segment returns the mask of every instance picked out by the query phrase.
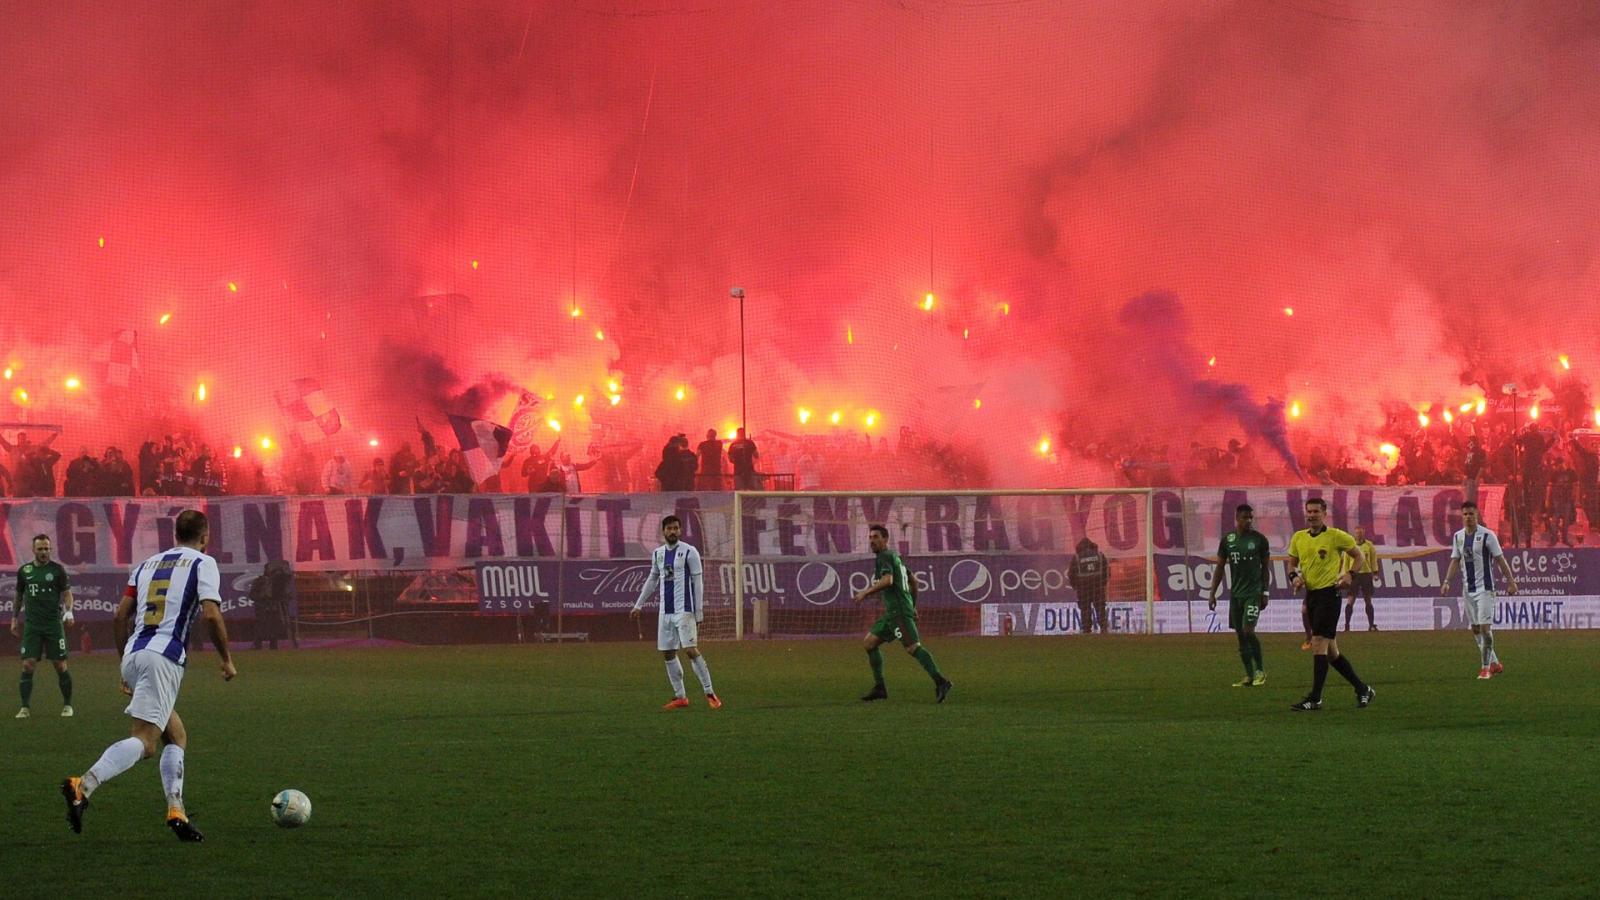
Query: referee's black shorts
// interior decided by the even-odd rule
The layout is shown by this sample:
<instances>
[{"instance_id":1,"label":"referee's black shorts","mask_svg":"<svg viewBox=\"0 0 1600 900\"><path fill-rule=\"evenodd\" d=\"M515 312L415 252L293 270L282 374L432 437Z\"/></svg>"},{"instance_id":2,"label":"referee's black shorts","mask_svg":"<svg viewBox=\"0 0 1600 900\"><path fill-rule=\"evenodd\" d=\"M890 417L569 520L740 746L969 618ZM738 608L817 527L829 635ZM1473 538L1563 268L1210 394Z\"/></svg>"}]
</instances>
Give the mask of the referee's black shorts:
<instances>
[{"instance_id":1,"label":"referee's black shorts","mask_svg":"<svg viewBox=\"0 0 1600 900\"><path fill-rule=\"evenodd\" d=\"M1312 635L1328 639L1337 639L1342 605L1337 585L1328 587L1308 590L1306 600Z\"/></svg>"},{"instance_id":2,"label":"referee's black shorts","mask_svg":"<svg viewBox=\"0 0 1600 900\"><path fill-rule=\"evenodd\" d=\"M1375 582L1373 573L1351 573L1352 582L1349 588L1348 596L1352 602L1358 595L1369 601L1373 600Z\"/></svg>"}]
</instances>

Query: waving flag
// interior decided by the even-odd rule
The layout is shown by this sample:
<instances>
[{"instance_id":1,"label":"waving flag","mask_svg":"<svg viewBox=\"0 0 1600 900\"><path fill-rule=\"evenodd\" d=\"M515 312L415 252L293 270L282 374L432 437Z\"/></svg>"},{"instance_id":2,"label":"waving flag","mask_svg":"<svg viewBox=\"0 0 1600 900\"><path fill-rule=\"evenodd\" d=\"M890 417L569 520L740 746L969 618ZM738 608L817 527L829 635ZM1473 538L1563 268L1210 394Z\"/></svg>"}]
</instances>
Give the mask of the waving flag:
<instances>
[{"instance_id":1,"label":"waving flag","mask_svg":"<svg viewBox=\"0 0 1600 900\"><path fill-rule=\"evenodd\" d=\"M338 412L328 400L319 383L315 379L301 378L293 381L288 389L275 393L275 399L294 430L304 441L311 442L323 439L338 432L343 424Z\"/></svg>"},{"instance_id":2,"label":"waving flag","mask_svg":"<svg viewBox=\"0 0 1600 900\"><path fill-rule=\"evenodd\" d=\"M539 398L529 391L523 390L520 395L518 403L510 422L512 437L509 450L512 454L526 452L532 445L540 422L535 409L540 402Z\"/></svg>"},{"instance_id":3,"label":"waving flag","mask_svg":"<svg viewBox=\"0 0 1600 900\"><path fill-rule=\"evenodd\" d=\"M513 435L511 429L488 421L461 416L449 415L449 422L459 444L474 482L482 482L498 473L505 458Z\"/></svg>"},{"instance_id":4,"label":"waving flag","mask_svg":"<svg viewBox=\"0 0 1600 900\"><path fill-rule=\"evenodd\" d=\"M115 333L108 341L97 349L92 358L95 363L104 367L103 374L105 383L113 386L128 387L133 376L140 368L140 360L136 342L136 331L132 329L125 329Z\"/></svg>"}]
</instances>

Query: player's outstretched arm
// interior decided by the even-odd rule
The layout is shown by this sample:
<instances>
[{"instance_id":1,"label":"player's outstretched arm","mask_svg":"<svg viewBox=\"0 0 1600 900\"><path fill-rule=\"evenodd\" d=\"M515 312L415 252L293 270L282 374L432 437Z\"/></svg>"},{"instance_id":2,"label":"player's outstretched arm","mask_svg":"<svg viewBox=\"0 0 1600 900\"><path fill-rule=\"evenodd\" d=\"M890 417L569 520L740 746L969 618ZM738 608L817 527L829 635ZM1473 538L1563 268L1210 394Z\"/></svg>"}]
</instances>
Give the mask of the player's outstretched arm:
<instances>
[{"instance_id":1,"label":"player's outstretched arm","mask_svg":"<svg viewBox=\"0 0 1600 900\"><path fill-rule=\"evenodd\" d=\"M886 574L877 579L855 595L855 601L859 603L863 601L869 596L893 585L893 574Z\"/></svg>"},{"instance_id":2,"label":"player's outstretched arm","mask_svg":"<svg viewBox=\"0 0 1600 900\"><path fill-rule=\"evenodd\" d=\"M225 681L230 680L237 675L237 671L231 659L226 628L222 615L219 601L214 599L202 601L202 615L206 622L213 645L221 658L221 672Z\"/></svg>"},{"instance_id":3,"label":"player's outstretched arm","mask_svg":"<svg viewBox=\"0 0 1600 900\"><path fill-rule=\"evenodd\" d=\"M11 629L13 635L18 637L21 633L21 629L25 626L24 581L22 569L18 568L16 575L17 584L13 606L13 614Z\"/></svg>"},{"instance_id":4,"label":"player's outstretched arm","mask_svg":"<svg viewBox=\"0 0 1600 900\"><path fill-rule=\"evenodd\" d=\"M691 546L686 565L689 570L690 582L695 597L699 598L695 610L695 617L697 622L703 620L704 602L705 596L703 566L698 550Z\"/></svg>"},{"instance_id":5,"label":"player's outstretched arm","mask_svg":"<svg viewBox=\"0 0 1600 900\"><path fill-rule=\"evenodd\" d=\"M1504 577L1507 593L1514 596L1517 592L1515 578L1508 561L1505 557L1497 535L1491 531L1486 537L1486 541L1499 569Z\"/></svg>"},{"instance_id":6,"label":"player's outstretched arm","mask_svg":"<svg viewBox=\"0 0 1600 900\"><path fill-rule=\"evenodd\" d=\"M1364 558L1359 547L1349 535L1345 533L1344 538L1350 541L1349 545L1344 547L1340 554L1340 571L1337 583L1338 587L1347 587L1351 584L1352 574L1357 571L1364 562Z\"/></svg>"},{"instance_id":7,"label":"player's outstretched arm","mask_svg":"<svg viewBox=\"0 0 1600 900\"><path fill-rule=\"evenodd\" d=\"M124 591L114 615L113 624L114 648L120 659L131 630L131 621L137 605L134 587L129 586Z\"/></svg>"},{"instance_id":8,"label":"player's outstretched arm","mask_svg":"<svg viewBox=\"0 0 1600 900\"><path fill-rule=\"evenodd\" d=\"M237 674L229 652L227 634L221 611L220 572L214 559L203 556L195 576L199 580L198 584L203 616L206 620L213 644L221 658L221 672L225 681L230 680Z\"/></svg>"},{"instance_id":9,"label":"player's outstretched arm","mask_svg":"<svg viewBox=\"0 0 1600 900\"><path fill-rule=\"evenodd\" d=\"M120 662L131 628L131 620L137 606L135 588L130 585L125 589L113 617L113 646ZM121 666L117 665L117 682L119 689L123 694L131 696L131 690L121 677Z\"/></svg>"},{"instance_id":10,"label":"player's outstretched arm","mask_svg":"<svg viewBox=\"0 0 1600 900\"><path fill-rule=\"evenodd\" d=\"M652 556L650 567L650 573L630 613L630 617L638 617L645 603L657 592L660 581L654 556Z\"/></svg>"},{"instance_id":11,"label":"player's outstretched arm","mask_svg":"<svg viewBox=\"0 0 1600 900\"><path fill-rule=\"evenodd\" d=\"M1506 591L1508 595L1516 595L1518 591L1513 571L1504 555L1498 555L1496 559L1497 566L1503 576L1506 587Z\"/></svg>"}]
</instances>

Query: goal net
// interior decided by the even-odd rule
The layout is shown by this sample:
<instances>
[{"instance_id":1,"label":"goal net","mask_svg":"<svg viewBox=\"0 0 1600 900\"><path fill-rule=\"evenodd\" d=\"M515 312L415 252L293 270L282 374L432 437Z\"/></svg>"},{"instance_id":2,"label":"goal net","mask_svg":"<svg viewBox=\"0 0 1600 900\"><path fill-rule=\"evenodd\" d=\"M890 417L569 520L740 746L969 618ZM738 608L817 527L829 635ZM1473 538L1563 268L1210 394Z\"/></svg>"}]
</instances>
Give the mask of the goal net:
<instances>
[{"instance_id":1,"label":"goal net","mask_svg":"<svg viewBox=\"0 0 1600 900\"><path fill-rule=\"evenodd\" d=\"M517 558L482 562L466 577L475 579L480 613L503 621L491 639L527 641L573 640L636 641L655 646L657 638L659 591L650 594L644 615L635 621L628 615L648 580L652 552L661 544L662 520L671 515L681 520L682 541L699 549L704 569L705 593L696 599L704 613L699 632L705 640L732 639L740 633L731 585L735 535L734 494L706 492L700 493L543 496L516 515L508 516L507 529L523 528L516 516L540 522L536 540L530 538Z\"/></svg>"},{"instance_id":2,"label":"goal net","mask_svg":"<svg viewBox=\"0 0 1600 900\"><path fill-rule=\"evenodd\" d=\"M753 638L835 637L864 634L883 611L880 598L854 603L853 595L872 581L874 562L869 545L869 527L879 523L888 529L890 548L900 554L917 589L918 624L924 634L1074 634L1092 630L1140 634L1148 629L1154 574L1149 489L1100 490L745 493L735 494L731 560L718 570L717 590L733 609L736 635Z\"/></svg>"},{"instance_id":3,"label":"goal net","mask_svg":"<svg viewBox=\"0 0 1600 900\"><path fill-rule=\"evenodd\" d=\"M590 639L637 640L655 646L658 619L657 596L650 597L645 614L636 622L625 617L647 580L651 553L661 542L662 521L669 515L681 520L682 540L700 551L704 574L704 596L697 598L704 613L698 629L702 640L734 639L740 632L731 575L736 539L735 496L731 493L703 492L699 493L615 495L569 499L562 531L568 554L559 561L561 590L557 606L562 630L586 629ZM577 546L565 536L573 533L594 536Z\"/></svg>"}]
</instances>

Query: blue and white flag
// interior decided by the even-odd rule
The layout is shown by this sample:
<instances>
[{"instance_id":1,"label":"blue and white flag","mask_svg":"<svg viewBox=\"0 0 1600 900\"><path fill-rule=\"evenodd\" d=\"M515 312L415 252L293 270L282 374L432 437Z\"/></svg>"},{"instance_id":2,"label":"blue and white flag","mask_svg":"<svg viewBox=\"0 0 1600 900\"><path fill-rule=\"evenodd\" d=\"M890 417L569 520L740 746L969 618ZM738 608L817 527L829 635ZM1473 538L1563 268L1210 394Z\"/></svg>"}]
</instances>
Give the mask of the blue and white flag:
<instances>
[{"instance_id":1,"label":"blue and white flag","mask_svg":"<svg viewBox=\"0 0 1600 900\"><path fill-rule=\"evenodd\" d=\"M105 343L96 350L92 357L93 361L103 367L103 379L106 384L118 387L128 387L134 377L140 371L140 355L137 347L136 332L132 329L124 329L118 331Z\"/></svg>"},{"instance_id":2,"label":"blue and white flag","mask_svg":"<svg viewBox=\"0 0 1600 900\"><path fill-rule=\"evenodd\" d=\"M474 482L481 483L499 472L512 438L512 430L485 420L453 415L449 415L449 422L458 442Z\"/></svg>"},{"instance_id":3,"label":"blue and white flag","mask_svg":"<svg viewBox=\"0 0 1600 900\"><path fill-rule=\"evenodd\" d=\"M327 398L319 382L311 378L299 378L294 380L286 390L275 392L276 401L295 434L308 443L322 440L338 432L342 426L342 420L338 411Z\"/></svg>"}]
</instances>

